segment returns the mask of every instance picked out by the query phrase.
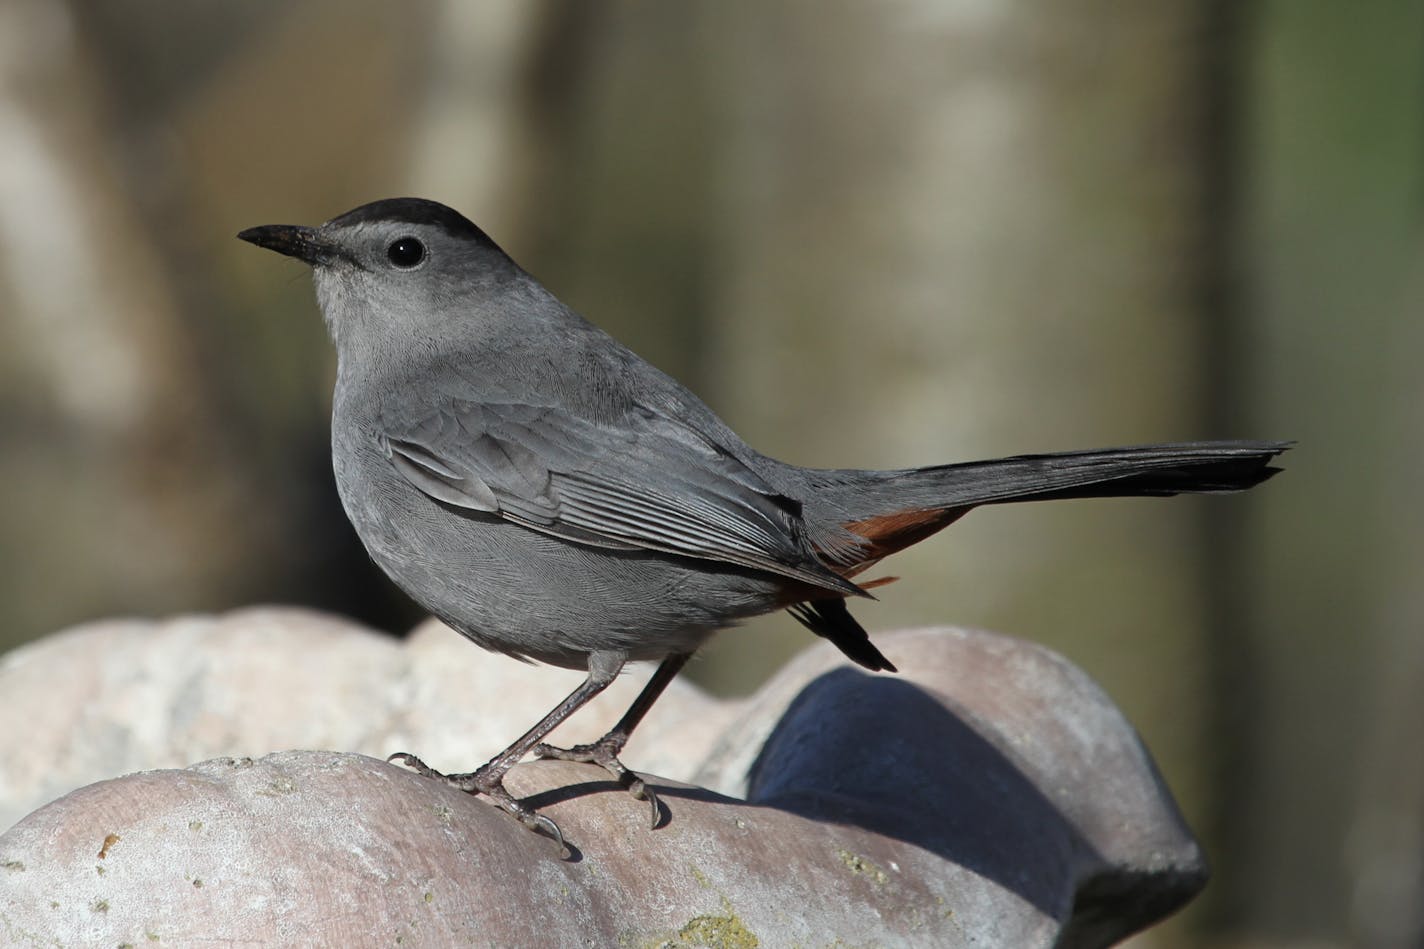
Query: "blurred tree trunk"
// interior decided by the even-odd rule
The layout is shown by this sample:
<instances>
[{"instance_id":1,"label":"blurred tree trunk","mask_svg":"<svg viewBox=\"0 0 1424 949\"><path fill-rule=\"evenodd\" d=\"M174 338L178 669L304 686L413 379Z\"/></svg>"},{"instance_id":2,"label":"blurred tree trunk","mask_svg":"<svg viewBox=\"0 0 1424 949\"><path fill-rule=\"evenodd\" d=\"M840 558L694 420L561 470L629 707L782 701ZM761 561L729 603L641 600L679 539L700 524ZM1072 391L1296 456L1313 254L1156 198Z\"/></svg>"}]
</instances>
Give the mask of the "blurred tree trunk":
<instances>
[{"instance_id":1,"label":"blurred tree trunk","mask_svg":"<svg viewBox=\"0 0 1424 949\"><path fill-rule=\"evenodd\" d=\"M1302 441L1291 473L1262 496L1264 533L1256 551L1262 570L1256 598L1261 640L1260 718L1250 722L1254 767L1243 793L1237 869L1241 923L1279 938L1325 938L1363 946L1418 947L1424 934L1424 782L1420 750L1424 557L1420 542L1421 396L1421 210L1424 206L1424 5L1396 0L1343 4L1275 2L1261 4L1251 63L1253 185L1248 220L1261 370L1253 387L1265 425Z\"/></svg>"},{"instance_id":2,"label":"blurred tree trunk","mask_svg":"<svg viewBox=\"0 0 1424 949\"><path fill-rule=\"evenodd\" d=\"M0 595L8 609L0 646L75 619L115 612L192 607L225 575L250 559L244 533L223 523L222 510L232 508L232 484L205 471L200 459L212 448L213 408L204 398L172 283L106 139L103 80L66 4L24 0L0 6L0 137L7 157L0 180L0 296L7 319L0 326L0 402L4 408L0 471L8 502L0 506Z\"/></svg>"},{"instance_id":3,"label":"blurred tree trunk","mask_svg":"<svg viewBox=\"0 0 1424 949\"><path fill-rule=\"evenodd\" d=\"M390 170L410 165L416 81L431 34L429 9L325 0L258 10L239 2L70 4L22 0L0 6L0 120L6 160L0 195L1 404L0 474L13 502L0 507L0 589L9 607L3 634L18 641L92 616L206 608L273 598L336 607L397 628L410 624L413 607L380 580L341 512L332 486L325 415L331 354L305 279L273 281L273 262L254 253L219 254L239 228L266 221L320 221L376 194L394 193ZM519 54L486 67L520 75ZM501 141L501 129L485 128L486 139Z\"/></svg>"},{"instance_id":4,"label":"blurred tree trunk","mask_svg":"<svg viewBox=\"0 0 1424 949\"><path fill-rule=\"evenodd\" d=\"M509 249L532 242L526 232L531 226L530 209L547 174L543 137L548 129L530 78L542 45L558 25L547 4L513 0L490 0L477 4L454 0L435 0L429 20L427 46L420 83L424 93L412 103L410 163L407 186L411 194L437 196L444 204L463 209Z\"/></svg>"},{"instance_id":5,"label":"blurred tree trunk","mask_svg":"<svg viewBox=\"0 0 1424 949\"><path fill-rule=\"evenodd\" d=\"M956 2L745 5L714 41L715 86L725 89L724 168L730 186L715 207L714 400L752 444L781 457L811 465L892 467L1032 451L1205 436L1209 317L1205 309L1220 278L1210 188L1219 184L1203 162L1211 147L1213 22L1199 3L1119 4L1082 0L1057 4ZM1092 672L1142 729L1197 828L1211 811L1202 730L1210 669L1200 501L1068 502L983 512L883 567L905 579L856 612L870 628L945 621L977 624L1050 642ZM758 676L805 639L780 619L721 637L708 664L761 660ZM1243 423L1213 436L1249 435Z\"/></svg>"},{"instance_id":6,"label":"blurred tree trunk","mask_svg":"<svg viewBox=\"0 0 1424 949\"><path fill-rule=\"evenodd\" d=\"M716 104L721 90L707 86L706 57L717 55L701 27L704 12L697 3L631 5L605 0L557 6L558 16L548 16L526 90L544 154L520 176L532 193L525 197L537 223L526 225L529 252L518 256L555 292L656 365L695 388L718 369L703 361L709 266L708 251L712 169L719 156Z\"/></svg>"}]
</instances>

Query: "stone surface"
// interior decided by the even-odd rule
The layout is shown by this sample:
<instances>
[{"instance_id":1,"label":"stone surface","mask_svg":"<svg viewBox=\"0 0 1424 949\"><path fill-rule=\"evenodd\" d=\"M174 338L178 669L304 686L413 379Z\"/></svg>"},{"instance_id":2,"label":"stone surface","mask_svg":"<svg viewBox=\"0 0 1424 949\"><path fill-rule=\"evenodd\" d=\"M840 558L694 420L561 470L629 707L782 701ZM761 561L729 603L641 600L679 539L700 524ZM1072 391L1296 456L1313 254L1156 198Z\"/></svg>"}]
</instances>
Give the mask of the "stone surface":
<instances>
[{"instance_id":1,"label":"stone surface","mask_svg":"<svg viewBox=\"0 0 1424 949\"><path fill-rule=\"evenodd\" d=\"M627 760L644 772L674 771L732 795L655 778L667 812L659 829L648 830L646 810L589 765L529 762L510 773L510 788L559 822L572 845L571 860L482 801L362 755L321 751L283 752L134 774L82 787L30 814L0 837L0 945L160 944L363 945L886 945L1101 946L1151 922L1192 897L1206 879L1201 855L1131 728L1083 673L1046 649L987 633L941 628L876 636L903 676L870 675L844 666L824 644L807 651L748 702L719 703L686 686L655 709ZM22 740L73 778L121 761L131 768L231 739L253 753L293 743L421 752L443 767L472 765L523 729L566 690L557 673L482 653L441 628L428 625L403 646L329 619L292 611L250 611L219 618L101 626L56 637L0 664L0 685L33 727L0 757L10 769ZM568 739L587 738L613 720L644 677L617 684L626 694Z\"/></svg>"},{"instance_id":2,"label":"stone surface","mask_svg":"<svg viewBox=\"0 0 1424 949\"><path fill-rule=\"evenodd\" d=\"M427 621L402 642L340 618L304 610L262 607L215 616L186 616L160 621L106 621L74 628L0 656L0 696L6 696L6 727L0 730L0 830L68 790L102 779L142 769L177 768L218 756L254 756L290 748L331 748L383 758L396 751L409 750L443 771L470 770L506 746L584 679L580 673L523 663L484 652L437 621ZM689 780L735 707L718 702L679 679L629 745L641 768ZM564 744L593 740L614 723L641 688L651 667L634 667L554 736Z\"/></svg>"},{"instance_id":3,"label":"stone surface","mask_svg":"<svg viewBox=\"0 0 1424 949\"><path fill-rule=\"evenodd\" d=\"M787 666L753 698L693 780L727 794L835 821L851 803L879 832L935 849L948 860L1000 882L1046 913L1070 921L1060 945L1103 945L1171 912L1206 881L1205 861L1143 745L1108 697L1081 670L1045 647L976 630L940 628L877 637L901 676L870 676L839 661L830 650L808 650Z\"/></svg>"}]
</instances>

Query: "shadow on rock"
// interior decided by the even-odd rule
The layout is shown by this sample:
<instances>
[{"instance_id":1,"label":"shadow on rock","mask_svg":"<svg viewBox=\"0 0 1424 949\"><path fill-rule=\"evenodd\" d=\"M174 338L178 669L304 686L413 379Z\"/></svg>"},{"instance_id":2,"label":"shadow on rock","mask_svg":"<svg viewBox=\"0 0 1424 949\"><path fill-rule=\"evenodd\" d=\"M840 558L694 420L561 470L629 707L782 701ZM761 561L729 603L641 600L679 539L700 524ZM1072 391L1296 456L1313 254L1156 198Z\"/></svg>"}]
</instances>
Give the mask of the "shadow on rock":
<instances>
[{"instance_id":1,"label":"shadow on rock","mask_svg":"<svg viewBox=\"0 0 1424 949\"><path fill-rule=\"evenodd\" d=\"M948 709L943 701L917 685L842 667L815 678L796 696L762 748L749 773L748 801L814 819L856 826L924 848L1006 888L1049 916L1072 920L1061 944L1100 944L1109 930L1123 935L1183 904L1206 883L1199 867L1180 874L1139 871L1108 858L1081 833L1063 805L1048 795L1101 794L1110 802L1118 775L1100 775L1101 783L1064 784L1052 792L1051 774L1033 774L1034 765L1013 751L1014 736L999 734ZM1082 773L1088 762L1059 761L1062 770ZM1151 875L1156 883L1144 887L1142 878Z\"/></svg>"}]
</instances>

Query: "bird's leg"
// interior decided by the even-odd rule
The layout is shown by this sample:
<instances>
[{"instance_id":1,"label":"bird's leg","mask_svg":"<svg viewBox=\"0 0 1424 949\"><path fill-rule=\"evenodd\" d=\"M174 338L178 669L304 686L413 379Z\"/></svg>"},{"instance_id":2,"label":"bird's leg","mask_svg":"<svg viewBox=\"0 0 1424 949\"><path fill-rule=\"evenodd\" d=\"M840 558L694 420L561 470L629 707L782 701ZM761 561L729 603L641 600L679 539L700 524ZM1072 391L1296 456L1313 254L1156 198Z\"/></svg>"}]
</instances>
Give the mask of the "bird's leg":
<instances>
[{"instance_id":1,"label":"bird's leg","mask_svg":"<svg viewBox=\"0 0 1424 949\"><path fill-rule=\"evenodd\" d=\"M625 714L609 732L595 742L564 749L540 743L533 750L535 755L541 758L552 758L598 764L611 773L635 798L648 801L651 808L651 826L656 828L661 816L659 803L656 796L640 777L626 768L618 757L632 732L668 685L691 657L691 653L671 655L661 663L648 683Z\"/></svg>"},{"instance_id":2,"label":"bird's leg","mask_svg":"<svg viewBox=\"0 0 1424 949\"><path fill-rule=\"evenodd\" d=\"M466 792L484 794L532 831L545 833L557 842L563 852L567 852L561 831L552 819L536 813L511 795L504 786L503 780L506 773L552 730L603 690L616 678L624 663L621 653L595 652L590 655L588 676L583 683L526 733L488 762L473 772L447 775L437 771L412 754L402 752L391 755L386 761L403 763L424 776L441 781Z\"/></svg>"}]
</instances>

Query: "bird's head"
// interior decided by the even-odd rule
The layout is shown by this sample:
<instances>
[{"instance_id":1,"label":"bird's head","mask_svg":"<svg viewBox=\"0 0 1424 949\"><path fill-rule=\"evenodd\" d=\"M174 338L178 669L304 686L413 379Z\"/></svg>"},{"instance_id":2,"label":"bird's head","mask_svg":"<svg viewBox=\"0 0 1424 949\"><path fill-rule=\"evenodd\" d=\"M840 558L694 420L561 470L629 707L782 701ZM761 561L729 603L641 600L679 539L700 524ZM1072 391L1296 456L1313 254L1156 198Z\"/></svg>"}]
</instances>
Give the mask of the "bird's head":
<instances>
[{"instance_id":1,"label":"bird's head","mask_svg":"<svg viewBox=\"0 0 1424 949\"><path fill-rule=\"evenodd\" d=\"M511 303L537 285L478 227L454 210L437 202L414 198L394 198L363 205L319 226L265 225L241 231L238 238L311 264L318 300L338 350L387 348L396 341L417 345L462 337L478 330L477 323L498 311L488 304L497 296Z\"/></svg>"}]
</instances>

